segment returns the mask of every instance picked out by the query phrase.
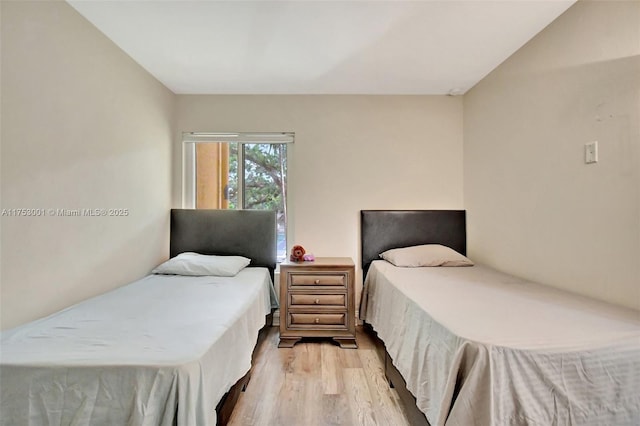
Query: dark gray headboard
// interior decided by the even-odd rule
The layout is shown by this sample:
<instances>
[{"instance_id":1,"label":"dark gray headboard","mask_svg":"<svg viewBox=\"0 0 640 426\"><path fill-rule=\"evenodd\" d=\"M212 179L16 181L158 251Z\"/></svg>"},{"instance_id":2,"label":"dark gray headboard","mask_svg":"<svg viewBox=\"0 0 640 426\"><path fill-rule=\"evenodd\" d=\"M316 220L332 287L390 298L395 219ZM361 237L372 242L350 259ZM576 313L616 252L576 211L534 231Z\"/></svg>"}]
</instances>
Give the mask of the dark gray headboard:
<instances>
[{"instance_id":1,"label":"dark gray headboard","mask_svg":"<svg viewBox=\"0 0 640 426\"><path fill-rule=\"evenodd\" d=\"M361 247L363 276L365 276L371 262L379 259L379 254L389 249L426 244L441 244L449 247L466 256L466 216L464 210L361 210Z\"/></svg>"},{"instance_id":2,"label":"dark gray headboard","mask_svg":"<svg viewBox=\"0 0 640 426\"><path fill-rule=\"evenodd\" d=\"M251 259L251 266L259 266L269 268L272 275L276 265L276 216L274 211L254 210L241 210L171 209L170 245L170 256L173 257L183 252L193 252L212 255L240 255Z\"/></svg>"}]
</instances>

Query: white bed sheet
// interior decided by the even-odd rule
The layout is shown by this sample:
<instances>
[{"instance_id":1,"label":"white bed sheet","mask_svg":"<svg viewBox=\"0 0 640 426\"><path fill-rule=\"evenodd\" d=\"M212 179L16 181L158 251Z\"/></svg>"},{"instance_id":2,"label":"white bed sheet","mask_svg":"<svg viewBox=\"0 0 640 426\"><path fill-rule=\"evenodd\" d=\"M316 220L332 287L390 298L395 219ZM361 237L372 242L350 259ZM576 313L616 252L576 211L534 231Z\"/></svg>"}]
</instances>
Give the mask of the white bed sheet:
<instances>
[{"instance_id":1,"label":"white bed sheet","mask_svg":"<svg viewBox=\"0 0 640 426\"><path fill-rule=\"evenodd\" d=\"M131 284L73 306L43 319L3 332L0 341L0 425L175 425L212 425L216 423L215 406L232 385L250 369L252 352L260 329L265 323L265 317L277 303L267 268L246 268L234 277L195 277L150 275Z\"/></svg>"},{"instance_id":2,"label":"white bed sheet","mask_svg":"<svg viewBox=\"0 0 640 426\"><path fill-rule=\"evenodd\" d=\"M417 405L432 425L640 425L640 312L622 308L526 281L479 265L462 268L398 268L385 261L374 261L366 278L360 317L371 324L385 344L394 364L406 380L408 389L416 397Z\"/></svg>"}]
</instances>

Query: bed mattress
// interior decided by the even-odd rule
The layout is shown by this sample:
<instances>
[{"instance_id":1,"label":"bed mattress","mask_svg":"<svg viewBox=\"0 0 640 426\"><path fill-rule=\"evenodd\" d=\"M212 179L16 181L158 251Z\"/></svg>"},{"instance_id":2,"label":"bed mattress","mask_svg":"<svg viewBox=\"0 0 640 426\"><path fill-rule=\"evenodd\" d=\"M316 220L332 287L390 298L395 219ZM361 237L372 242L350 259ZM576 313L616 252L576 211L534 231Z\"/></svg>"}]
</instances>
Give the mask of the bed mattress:
<instances>
[{"instance_id":1,"label":"bed mattress","mask_svg":"<svg viewBox=\"0 0 640 426\"><path fill-rule=\"evenodd\" d=\"M232 385L250 369L252 352L260 329L265 323L265 317L277 303L267 268L246 268L234 277L195 277L151 275L131 284L78 304L45 318L3 332L0 341L0 425L94 425L98 424L143 425L212 425L216 423L215 405Z\"/></svg>"},{"instance_id":2,"label":"bed mattress","mask_svg":"<svg viewBox=\"0 0 640 426\"><path fill-rule=\"evenodd\" d=\"M533 283L481 266L457 268L398 268L385 261L374 261L366 278L360 317L371 324L385 344L394 364L406 380L409 391L416 397L417 405L432 425L640 425L640 313Z\"/></svg>"}]
</instances>

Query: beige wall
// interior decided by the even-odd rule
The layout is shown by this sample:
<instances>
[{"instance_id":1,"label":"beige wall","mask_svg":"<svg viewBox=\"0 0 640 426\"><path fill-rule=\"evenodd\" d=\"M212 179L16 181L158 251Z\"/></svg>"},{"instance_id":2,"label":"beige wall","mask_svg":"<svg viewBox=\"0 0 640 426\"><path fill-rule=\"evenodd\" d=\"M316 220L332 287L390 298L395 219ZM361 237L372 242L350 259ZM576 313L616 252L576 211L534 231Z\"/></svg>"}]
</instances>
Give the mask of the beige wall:
<instances>
[{"instance_id":1,"label":"beige wall","mask_svg":"<svg viewBox=\"0 0 640 426\"><path fill-rule=\"evenodd\" d=\"M464 96L464 195L468 216L469 255L476 259L517 275L640 310L640 2L600 2L580 1ZM599 163L584 165L584 143L599 141Z\"/></svg>"},{"instance_id":2,"label":"beige wall","mask_svg":"<svg viewBox=\"0 0 640 426\"><path fill-rule=\"evenodd\" d=\"M293 221L294 243L300 244L317 256L349 256L359 262L359 210L366 209L462 208L462 98L441 96L204 96L182 95L177 99L176 120L178 132L189 131L246 132L295 131L295 142L290 151L289 191ZM181 144L178 137L174 149L173 198L174 206L181 206Z\"/></svg>"},{"instance_id":3,"label":"beige wall","mask_svg":"<svg viewBox=\"0 0 640 426\"><path fill-rule=\"evenodd\" d=\"M2 1L2 55L1 204L3 209L19 208L68 209L97 208L129 208L129 216L122 217L2 217L1 254L1 327L6 328L48 314L81 300L141 277L168 254L168 210L170 206L172 123L174 95L146 72L64 2L10 2Z\"/></svg>"}]
</instances>

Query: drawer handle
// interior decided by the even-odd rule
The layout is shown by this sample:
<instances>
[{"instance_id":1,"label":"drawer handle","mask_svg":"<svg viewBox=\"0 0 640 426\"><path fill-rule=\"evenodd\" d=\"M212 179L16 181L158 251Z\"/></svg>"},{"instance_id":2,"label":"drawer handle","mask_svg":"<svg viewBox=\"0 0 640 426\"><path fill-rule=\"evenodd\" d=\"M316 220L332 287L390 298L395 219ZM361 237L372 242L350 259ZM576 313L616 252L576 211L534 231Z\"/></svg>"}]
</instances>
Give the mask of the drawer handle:
<instances>
[{"instance_id":1,"label":"drawer handle","mask_svg":"<svg viewBox=\"0 0 640 426\"><path fill-rule=\"evenodd\" d=\"M320 322L319 318L316 318L315 321L316 325L317 324Z\"/></svg>"},{"instance_id":2,"label":"drawer handle","mask_svg":"<svg viewBox=\"0 0 640 426\"><path fill-rule=\"evenodd\" d=\"M318 298L316 298L314 302L315 304L319 304L319 302L320 302Z\"/></svg>"},{"instance_id":3,"label":"drawer handle","mask_svg":"<svg viewBox=\"0 0 640 426\"><path fill-rule=\"evenodd\" d=\"M319 284L320 283L320 279L316 279L314 282L315 284Z\"/></svg>"}]
</instances>

